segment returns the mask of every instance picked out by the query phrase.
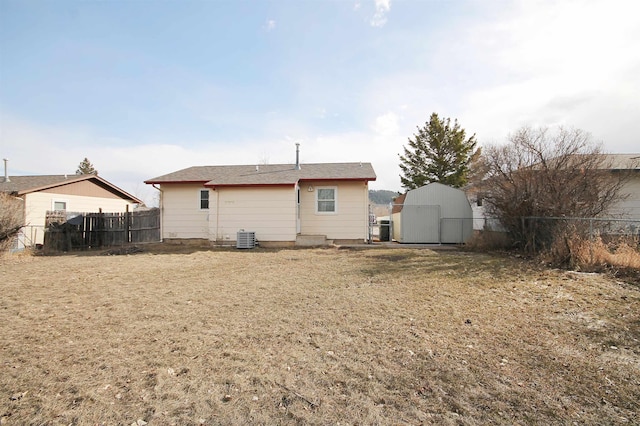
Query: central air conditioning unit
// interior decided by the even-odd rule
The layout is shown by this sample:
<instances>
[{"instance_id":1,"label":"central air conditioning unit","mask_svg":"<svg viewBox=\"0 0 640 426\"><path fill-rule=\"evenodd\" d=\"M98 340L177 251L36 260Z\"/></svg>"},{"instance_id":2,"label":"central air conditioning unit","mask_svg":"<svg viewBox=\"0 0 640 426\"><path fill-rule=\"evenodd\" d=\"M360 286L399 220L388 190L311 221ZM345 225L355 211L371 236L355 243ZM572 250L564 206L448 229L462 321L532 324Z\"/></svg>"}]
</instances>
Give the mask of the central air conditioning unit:
<instances>
[{"instance_id":1,"label":"central air conditioning unit","mask_svg":"<svg viewBox=\"0 0 640 426\"><path fill-rule=\"evenodd\" d=\"M241 230L237 232L237 237L236 248L241 249L247 249L254 248L256 244L255 232L252 232Z\"/></svg>"}]
</instances>

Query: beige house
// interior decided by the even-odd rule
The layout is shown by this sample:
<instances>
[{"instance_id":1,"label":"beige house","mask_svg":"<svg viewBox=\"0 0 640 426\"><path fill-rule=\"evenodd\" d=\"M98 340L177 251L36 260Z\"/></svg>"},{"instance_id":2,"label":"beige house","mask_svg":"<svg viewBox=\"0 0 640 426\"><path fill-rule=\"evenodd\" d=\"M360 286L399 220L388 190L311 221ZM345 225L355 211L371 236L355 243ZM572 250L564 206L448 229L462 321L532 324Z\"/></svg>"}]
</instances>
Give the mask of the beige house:
<instances>
[{"instance_id":1,"label":"beige house","mask_svg":"<svg viewBox=\"0 0 640 426\"><path fill-rule=\"evenodd\" d=\"M616 219L632 222L636 222L640 221L640 153L632 154L602 154L602 161L601 170L607 170L613 173L622 173L627 174L627 178L619 193L620 199L616 202L605 212L600 217ZM502 228L497 219L487 217L485 213L485 207L477 201L482 200L474 188L469 188L467 194L470 200L473 211L474 221L474 230L483 230L488 223L492 229L496 230Z\"/></svg>"},{"instance_id":2,"label":"beige house","mask_svg":"<svg viewBox=\"0 0 640 426\"><path fill-rule=\"evenodd\" d=\"M162 240L202 239L217 244L230 244L236 242L239 231L253 232L257 241L264 246L319 245L334 243L362 243L368 239L369 228L368 205L368 182L377 179L370 163L330 163L326 164L308 164L213 166L192 167L144 181L160 190Z\"/></svg>"},{"instance_id":3,"label":"beige house","mask_svg":"<svg viewBox=\"0 0 640 426\"><path fill-rule=\"evenodd\" d=\"M28 246L44 243L45 220L47 211L92 212L124 212L128 209L132 210L136 205L144 203L134 196L129 194L97 175L43 175L41 176L6 176L0 179L0 191L11 195L23 201L23 206L25 227L19 237L21 245Z\"/></svg>"}]
</instances>

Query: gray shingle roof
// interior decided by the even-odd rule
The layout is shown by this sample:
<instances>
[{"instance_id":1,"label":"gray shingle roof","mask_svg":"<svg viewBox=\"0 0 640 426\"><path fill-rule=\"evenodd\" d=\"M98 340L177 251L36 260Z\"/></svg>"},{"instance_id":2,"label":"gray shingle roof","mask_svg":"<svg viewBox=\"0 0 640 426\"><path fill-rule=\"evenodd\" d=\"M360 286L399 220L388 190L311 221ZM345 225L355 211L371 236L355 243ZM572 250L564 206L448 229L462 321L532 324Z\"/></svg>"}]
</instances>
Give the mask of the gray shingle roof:
<instances>
[{"instance_id":1,"label":"gray shingle roof","mask_svg":"<svg viewBox=\"0 0 640 426\"><path fill-rule=\"evenodd\" d=\"M267 165L203 166L191 167L144 181L148 184L179 183L202 183L208 186L223 186L278 185L295 184L300 181L309 180L364 180L369 181L377 179L371 163L324 163L320 164L302 164L297 171L294 164Z\"/></svg>"}]
</instances>

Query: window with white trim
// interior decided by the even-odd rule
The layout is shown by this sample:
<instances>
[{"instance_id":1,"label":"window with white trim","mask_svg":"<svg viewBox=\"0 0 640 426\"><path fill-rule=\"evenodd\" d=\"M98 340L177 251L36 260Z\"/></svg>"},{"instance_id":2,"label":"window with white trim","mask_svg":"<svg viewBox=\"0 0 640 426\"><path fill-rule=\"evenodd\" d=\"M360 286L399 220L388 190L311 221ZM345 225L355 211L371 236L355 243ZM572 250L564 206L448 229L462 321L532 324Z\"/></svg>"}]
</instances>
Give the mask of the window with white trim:
<instances>
[{"instance_id":1,"label":"window with white trim","mask_svg":"<svg viewBox=\"0 0 640 426\"><path fill-rule=\"evenodd\" d=\"M316 213L337 213L337 187L317 187L316 190Z\"/></svg>"},{"instance_id":2,"label":"window with white trim","mask_svg":"<svg viewBox=\"0 0 640 426\"><path fill-rule=\"evenodd\" d=\"M210 190L206 189L204 190L200 190L200 208L201 210L205 210L209 209L209 191Z\"/></svg>"},{"instance_id":3,"label":"window with white trim","mask_svg":"<svg viewBox=\"0 0 640 426\"><path fill-rule=\"evenodd\" d=\"M54 200L52 204L54 205L52 206L54 211L66 211L67 206L67 202L65 201L58 201Z\"/></svg>"}]
</instances>

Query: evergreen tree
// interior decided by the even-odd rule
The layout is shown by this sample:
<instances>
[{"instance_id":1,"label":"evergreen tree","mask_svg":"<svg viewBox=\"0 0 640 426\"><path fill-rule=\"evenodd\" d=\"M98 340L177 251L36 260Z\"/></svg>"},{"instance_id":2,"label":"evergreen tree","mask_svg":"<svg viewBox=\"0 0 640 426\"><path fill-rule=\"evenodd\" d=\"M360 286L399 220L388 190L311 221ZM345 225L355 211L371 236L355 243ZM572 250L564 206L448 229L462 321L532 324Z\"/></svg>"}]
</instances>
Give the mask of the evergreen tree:
<instances>
[{"instance_id":1,"label":"evergreen tree","mask_svg":"<svg viewBox=\"0 0 640 426\"><path fill-rule=\"evenodd\" d=\"M87 174L93 174L97 175L99 173L98 172L87 158L85 157L80 163L77 170L76 169L76 174L80 175Z\"/></svg>"},{"instance_id":2,"label":"evergreen tree","mask_svg":"<svg viewBox=\"0 0 640 426\"><path fill-rule=\"evenodd\" d=\"M441 119L434 112L423 128L418 128L418 133L409 139L408 146L403 146L405 155L400 155L400 167L403 173L400 177L402 185L407 190L414 189L432 182L437 182L454 187L459 188L465 185L469 171L469 163L476 145L475 135L465 138L465 130L461 128L456 119L452 127L450 118Z\"/></svg>"}]
</instances>

